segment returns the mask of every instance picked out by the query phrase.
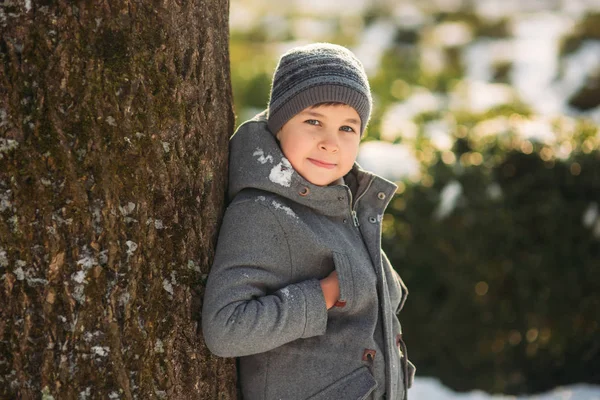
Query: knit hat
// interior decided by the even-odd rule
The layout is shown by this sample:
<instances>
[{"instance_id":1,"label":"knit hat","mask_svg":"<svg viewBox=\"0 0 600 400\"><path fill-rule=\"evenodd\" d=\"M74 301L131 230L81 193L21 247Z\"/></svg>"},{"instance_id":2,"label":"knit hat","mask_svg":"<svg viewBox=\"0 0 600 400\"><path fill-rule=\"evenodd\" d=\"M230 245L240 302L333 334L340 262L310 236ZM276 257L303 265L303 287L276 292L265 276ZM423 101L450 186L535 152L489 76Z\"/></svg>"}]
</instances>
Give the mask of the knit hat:
<instances>
[{"instance_id":1,"label":"knit hat","mask_svg":"<svg viewBox=\"0 0 600 400\"><path fill-rule=\"evenodd\" d=\"M281 56L273 77L268 113L268 126L272 133L276 134L287 121L305 108L324 102L338 102L346 104L354 108L360 117L361 121L361 136L367 124L370 116L372 104L370 89L366 73L361 63L352 52L344 47L328 43L316 43L293 48Z\"/></svg>"}]
</instances>

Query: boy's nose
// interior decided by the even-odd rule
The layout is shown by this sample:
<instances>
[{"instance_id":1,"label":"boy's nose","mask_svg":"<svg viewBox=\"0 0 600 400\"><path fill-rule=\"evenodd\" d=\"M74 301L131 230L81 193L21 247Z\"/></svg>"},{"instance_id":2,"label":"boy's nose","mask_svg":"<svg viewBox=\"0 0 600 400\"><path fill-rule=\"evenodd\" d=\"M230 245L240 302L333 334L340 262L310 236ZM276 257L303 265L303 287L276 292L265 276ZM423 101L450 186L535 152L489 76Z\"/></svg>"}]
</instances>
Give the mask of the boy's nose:
<instances>
[{"instance_id":1,"label":"boy's nose","mask_svg":"<svg viewBox=\"0 0 600 400\"><path fill-rule=\"evenodd\" d=\"M339 149L339 147L336 136L329 134L322 138L322 139L320 143L319 142L319 147L324 150L331 152L337 152Z\"/></svg>"},{"instance_id":2,"label":"boy's nose","mask_svg":"<svg viewBox=\"0 0 600 400\"><path fill-rule=\"evenodd\" d=\"M332 142L322 142L320 146L320 148L324 150L329 152L336 153L338 150L338 146Z\"/></svg>"}]
</instances>

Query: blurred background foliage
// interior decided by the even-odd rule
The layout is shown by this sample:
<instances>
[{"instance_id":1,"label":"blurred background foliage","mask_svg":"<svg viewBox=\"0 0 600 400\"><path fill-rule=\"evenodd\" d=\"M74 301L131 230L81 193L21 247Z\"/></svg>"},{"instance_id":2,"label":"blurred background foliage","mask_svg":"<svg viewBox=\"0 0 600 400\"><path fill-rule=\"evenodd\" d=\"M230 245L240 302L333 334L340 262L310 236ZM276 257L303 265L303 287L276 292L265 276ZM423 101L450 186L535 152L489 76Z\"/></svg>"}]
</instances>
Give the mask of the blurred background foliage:
<instances>
[{"instance_id":1,"label":"blurred background foliage","mask_svg":"<svg viewBox=\"0 0 600 400\"><path fill-rule=\"evenodd\" d=\"M411 356L421 376L433 376L456 390L478 389L507 393L538 392L563 384L579 382L600 383L600 209L600 2L589 0L473 0L365 1L294 0L276 3L265 0L231 0L231 62L237 125L267 107L272 74L281 53L294 46L315 41L327 41L345 45L355 52L368 70L375 107L358 159L362 166L395 181L400 187L383 220L383 247L412 292L401 317Z\"/></svg>"}]
</instances>

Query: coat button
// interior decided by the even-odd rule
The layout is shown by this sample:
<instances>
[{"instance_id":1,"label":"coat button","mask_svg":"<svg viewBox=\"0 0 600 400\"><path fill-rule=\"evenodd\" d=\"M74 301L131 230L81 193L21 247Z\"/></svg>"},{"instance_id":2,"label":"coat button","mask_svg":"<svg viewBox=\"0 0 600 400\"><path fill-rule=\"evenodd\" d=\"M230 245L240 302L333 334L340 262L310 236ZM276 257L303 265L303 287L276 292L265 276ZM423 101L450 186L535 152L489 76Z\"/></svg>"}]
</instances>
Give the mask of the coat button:
<instances>
[{"instance_id":1,"label":"coat button","mask_svg":"<svg viewBox=\"0 0 600 400\"><path fill-rule=\"evenodd\" d=\"M384 200L386 198L386 194L383 192L379 192L378 195L377 195L380 200Z\"/></svg>"},{"instance_id":2,"label":"coat button","mask_svg":"<svg viewBox=\"0 0 600 400\"><path fill-rule=\"evenodd\" d=\"M373 362L376 354L376 350L370 349L365 349L363 353L363 355L362 360L364 361Z\"/></svg>"},{"instance_id":3,"label":"coat button","mask_svg":"<svg viewBox=\"0 0 600 400\"><path fill-rule=\"evenodd\" d=\"M378 220L374 217L369 217L369 222L372 223L376 223L377 221Z\"/></svg>"},{"instance_id":4,"label":"coat button","mask_svg":"<svg viewBox=\"0 0 600 400\"><path fill-rule=\"evenodd\" d=\"M303 196L307 196L310 192L310 189L308 187L304 187L299 191L299 195L305 197Z\"/></svg>"}]
</instances>

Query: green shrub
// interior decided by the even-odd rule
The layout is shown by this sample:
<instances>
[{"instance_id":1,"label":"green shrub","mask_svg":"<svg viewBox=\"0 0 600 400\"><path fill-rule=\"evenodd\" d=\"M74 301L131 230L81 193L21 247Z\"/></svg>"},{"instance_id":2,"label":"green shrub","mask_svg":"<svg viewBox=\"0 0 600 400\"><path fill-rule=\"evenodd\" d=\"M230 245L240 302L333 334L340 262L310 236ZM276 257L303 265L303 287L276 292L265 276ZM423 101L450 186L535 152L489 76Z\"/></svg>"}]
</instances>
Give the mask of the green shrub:
<instances>
[{"instance_id":1,"label":"green shrub","mask_svg":"<svg viewBox=\"0 0 600 400\"><path fill-rule=\"evenodd\" d=\"M543 391L558 385L576 382L600 383L600 327L597 322L600 305L600 217L598 210L600 199L600 152L575 150L567 160L543 160L540 152L523 153L515 150L508 151L494 163L491 155L499 150L497 145L488 149L488 161L477 166L459 167L438 161L428 171L433 178L432 186L412 185L393 201L385 220L383 246L411 292L401 317L411 358L418 368L419 375L439 377L447 386L460 390L481 389L494 392L514 393ZM452 213L441 219L435 217L442 189L450 182L458 182L463 190Z\"/></svg>"}]
</instances>

